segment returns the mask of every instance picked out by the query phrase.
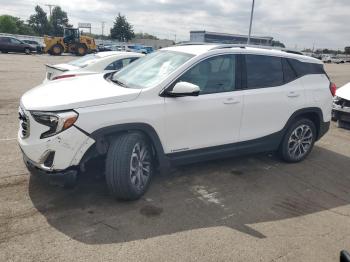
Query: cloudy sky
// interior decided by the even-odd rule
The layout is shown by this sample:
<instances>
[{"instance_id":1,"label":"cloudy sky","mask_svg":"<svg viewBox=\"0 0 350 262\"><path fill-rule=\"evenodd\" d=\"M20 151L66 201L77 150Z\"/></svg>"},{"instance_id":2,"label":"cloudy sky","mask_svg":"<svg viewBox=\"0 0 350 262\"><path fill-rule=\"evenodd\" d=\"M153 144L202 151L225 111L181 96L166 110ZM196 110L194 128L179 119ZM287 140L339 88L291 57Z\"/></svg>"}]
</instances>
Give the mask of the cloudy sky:
<instances>
[{"instance_id":1,"label":"cloudy sky","mask_svg":"<svg viewBox=\"0 0 350 262\"><path fill-rule=\"evenodd\" d=\"M247 34L248 30L251 4L252 0L121 0L117 1L109 0L39 0L38 2L30 0L0 0L0 14L11 14L26 20L33 11L36 4L43 5L45 12L49 10L44 4L54 4L59 5L67 12L71 23L76 27L78 22L92 22L93 32L97 33L101 32L101 22L106 21L105 33L109 30L118 11L126 16L129 21L134 27L135 32L145 32L156 35L161 38L174 39L176 34L176 40L189 40L189 30L204 30L230 33ZM262 36L267 35L283 42L289 47L300 49L306 47L324 48L326 47L343 49L345 45L350 45L350 32L349 28L350 16L350 0L256 0L253 28L252 34Z\"/></svg>"}]
</instances>

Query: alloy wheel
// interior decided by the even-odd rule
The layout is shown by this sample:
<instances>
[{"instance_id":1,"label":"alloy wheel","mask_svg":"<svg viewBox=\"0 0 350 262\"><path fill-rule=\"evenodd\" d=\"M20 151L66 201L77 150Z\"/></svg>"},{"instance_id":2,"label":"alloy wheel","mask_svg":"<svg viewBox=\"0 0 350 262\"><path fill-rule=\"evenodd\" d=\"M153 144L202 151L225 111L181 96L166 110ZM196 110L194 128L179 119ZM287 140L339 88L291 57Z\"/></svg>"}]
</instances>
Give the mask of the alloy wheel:
<instances>
[{"instance_id":1,"label":"alloy wheel","mask_svg":"<svg viewBox=\"0 0 350 262\"><path fill-rule=\"evenodd\" d=\"M313 134L312 130L309 125L302 124L294 129L294 130L291 134L288 141L288 152L291 157L296 160L300 159L309 152L310 148L312 147L313 139Z\"/></svg>"},{"instance_id":2,"label":"alloy wheel","mask_svg":"<svg viewBox=\"0 0 350 262\"><path fill-rule=\"evenodd\" d=\"M146 186L148 181L150 177L151 167L151 154L146 144L142 143L136 143L132 151L130 162L130 179L132 184L137 190L141 190Z\"/></svg>"}]
</instances>

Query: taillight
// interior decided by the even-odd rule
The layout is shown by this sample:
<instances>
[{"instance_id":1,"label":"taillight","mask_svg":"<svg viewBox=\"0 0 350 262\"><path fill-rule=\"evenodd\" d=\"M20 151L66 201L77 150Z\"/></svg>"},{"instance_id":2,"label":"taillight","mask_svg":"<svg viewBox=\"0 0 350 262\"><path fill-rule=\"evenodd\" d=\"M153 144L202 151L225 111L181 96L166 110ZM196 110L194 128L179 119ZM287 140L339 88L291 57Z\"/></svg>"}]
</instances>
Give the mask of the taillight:
<instances>
[{"instance_id":1,"label":"taillight","mask_svg":"<svg viewBox=\"0 0 350 262\"><path fill-rule=\"evenodd\" d=\"M330 85L330 90L333 97L335 96L337 88L335 84L336 83L331 82Z\"/></svg>"},{"instance_id":2,"label":"taillight","mask_svg":"<svg viewBox=\"0 0 350 262\"><path fill-rule=\"evenodd\" d=\"M74 77L77 75L72 74L68 74L66 75L62 75L54 77L52 80L54 80L66 78Z\"/></svg>"}]
</instances>

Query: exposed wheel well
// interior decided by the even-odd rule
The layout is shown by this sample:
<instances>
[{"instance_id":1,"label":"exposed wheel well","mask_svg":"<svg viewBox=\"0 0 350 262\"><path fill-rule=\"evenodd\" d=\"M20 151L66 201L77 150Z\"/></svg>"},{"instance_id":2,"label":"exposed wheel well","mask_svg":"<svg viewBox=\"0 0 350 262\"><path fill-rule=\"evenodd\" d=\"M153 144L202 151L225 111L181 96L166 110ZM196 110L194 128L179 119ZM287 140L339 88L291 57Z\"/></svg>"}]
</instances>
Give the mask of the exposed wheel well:
<instances>
[{"instance_id":1,"label":"exposed wheel well","mask_svg":"<svg viewBox=\"0 0 350 262\"><path fill-rule=\"evenodd\" d=\"M157 165L159 164L157 150L153 141L150 135L146 132L142 130L134 129L132 129L128 130L122 131L108 135L105 136L105 140L107 141L109 147L110 142L115 139L119 136L123 134L130 133L138 133L142 134L150 145L151 145L154 157L157 163Z\"/></svg>"},{"instance_id":2,"label":"exposed wheel well","mask_svg":"<svg viewBox=\"0 0 350 262\"><path fill-rule=\"evenodd\" d=\"M305 112L307 113L303 113L297 116L297 118L305 118L310 120L315 124L316 130L316 137L318 137L320 132L320 124L321 120L319 114L315 112Z\"/></svg>"},{"instance_id":3,"label":"exposed wheel well","mask_svg":"<svg viewBox=\"0 0 350 262\"><path fill-rule=\"evenodd\" d=\"M283 138L291 125L300 119L305 118L313 122L316 128L316 140L318 140L325 133L322 133L321 120L323 123L323 115L321 109L317 108L306 108L297 111L293 113L284 127L281 132L281 143L283 139Z\"/></svg>"},{"instance_id":4,"label":"exposed wheel well","mask_svg":"<svg viewBox=\"0 0 350 262\"><path fill-rule=\"evenodd\" d=\"M148 128L131 128L129 129L123 129L119 130L107 129L107 132L103 132L95 135L93 132L92 136L96 142L93 147L89 148L91 149L85 154L80 163L81 170L84 170L87 162L90 162L90 160L97 159L104 160L108 151L110 143L118 137L123 134L128 133L136 133L134 132L140 133L145 137L151 146L153 151L156 167L162 167L167 165L167 162L164 161L165 158L164 153L162 148L158 137L155 132L153 128L152 129Z\"/></svg>"}]
</instances>

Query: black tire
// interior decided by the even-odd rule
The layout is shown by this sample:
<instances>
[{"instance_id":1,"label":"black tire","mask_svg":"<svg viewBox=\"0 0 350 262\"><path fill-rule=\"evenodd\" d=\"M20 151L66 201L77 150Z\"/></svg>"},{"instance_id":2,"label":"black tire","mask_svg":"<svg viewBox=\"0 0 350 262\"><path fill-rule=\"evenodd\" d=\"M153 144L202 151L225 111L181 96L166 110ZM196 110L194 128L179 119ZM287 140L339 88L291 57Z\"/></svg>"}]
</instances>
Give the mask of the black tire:
<instances>
[{"instance_id":1,"label":"black tire","mask_svg":"<svg viewBox=\"0 0 350 262\"><path fill-rule=\"evenodd\" d=\"M78 44L76 50L76 55L79 56L83 56L87 54L87 49L86 45L82 44Z\"/></svg>"},{"instance_id":2,"label":"black tire","mask_svg":"<svg viewBox=\"0 0 350 262\"><path fill-rule=\"evenodd\" d=\"M30 55L31 53L31 52L30 48L24 48L24 52L26 55Z\"/></svg>"},{"instance_id":3,"label":"black tire","mask_svg":"<svg viewBox=\"0 0 350 262\"><path fill-rule=\"evenodd\" d=\"M317 134L315 124L311 120L304 118L300 118L302 119L297 119L294 123L290 125L285 134L280 146L279 151L281 158L285 161L290 163L294 163L299 162L305 159L312 150ZM301 129L302 133L299 133L300 137L296 136ZM305 130L305 134L303 137L302 134ZM300 155L297 156L299 151ZM309 136L310 133L311 139Z\"/></svg>"},{"instance_id":4,"label":"black tire","mask_svg":"<svg viewBox=\"0 0 350 262\"><path fill-rule=\"evenodd\" d=\"M154 170L154 159L152 147L144 135L140 133L137 132L133 133L127 133L121 135L110 144L106 160L106 182L112 196L121 200L137 200L146 192L151 181ZM147 152L144 159L146 161L141 161L137 162L136 154L138 145L140 154L141 156L141 148L144 148ZM140 166L140 162L149 163ZM132 168L130 167L136 164L136 168ZM144 168L149 169L146 173Z\"/></svg>"},{"instance_id":5,"label":"black tire","mask_svg":"<svg viewBox=\"0 0 350 262\"><path fill-rule=\"evenodd\" d=\"M50 54L56 56L58 56L62 54L63 52L63 48L60 44L57 44L53 45L50 49Z\"/></svg>"}]
</instances>

